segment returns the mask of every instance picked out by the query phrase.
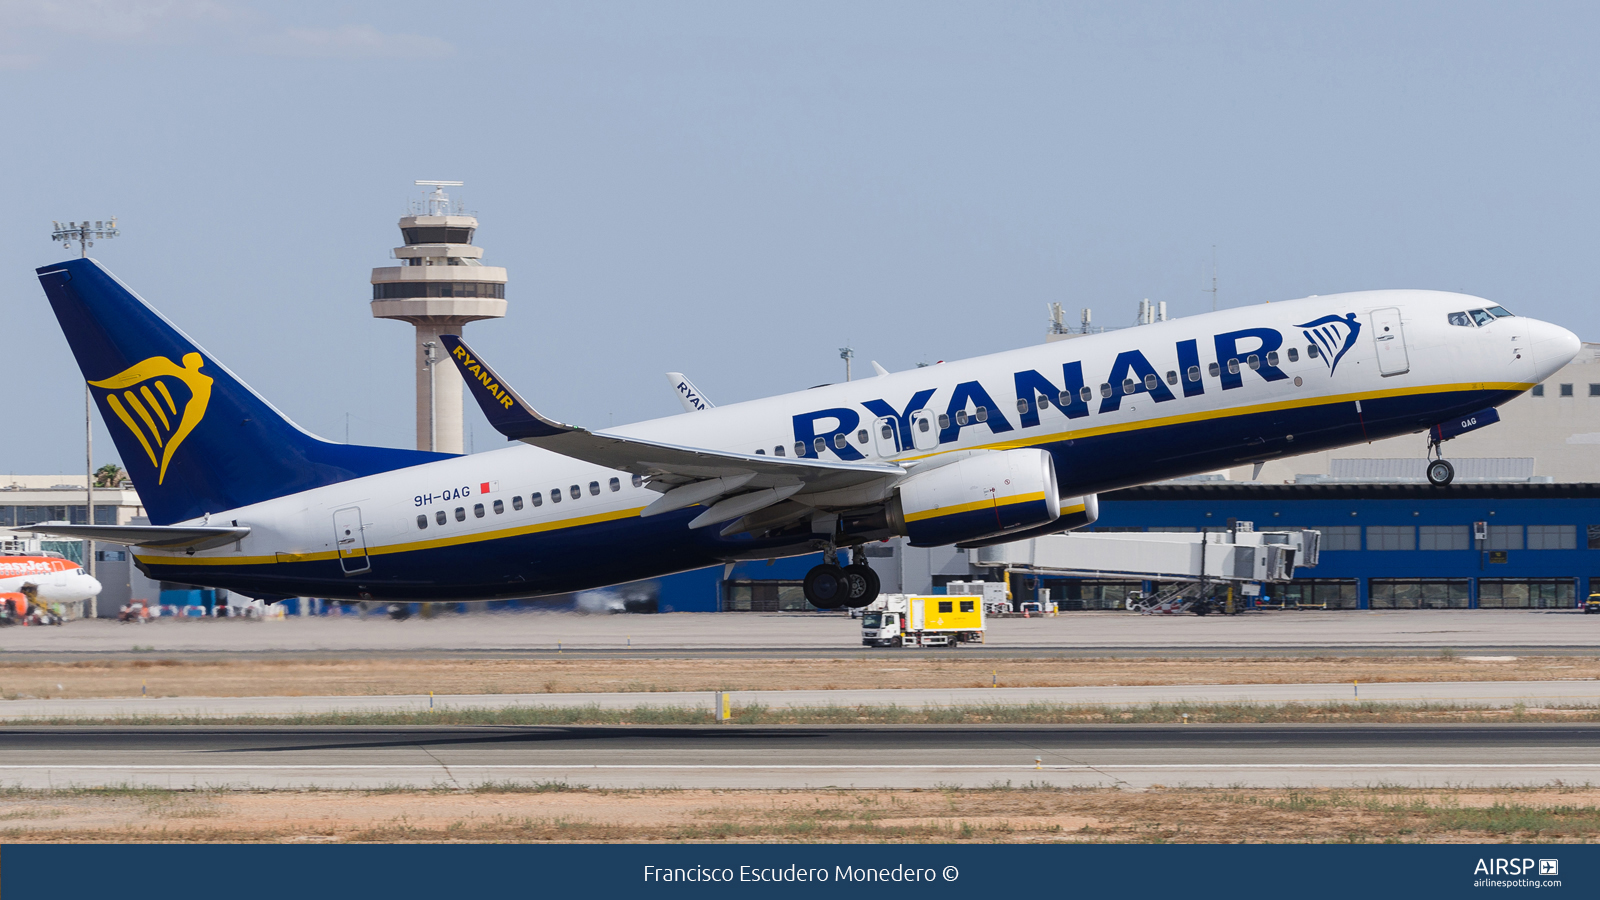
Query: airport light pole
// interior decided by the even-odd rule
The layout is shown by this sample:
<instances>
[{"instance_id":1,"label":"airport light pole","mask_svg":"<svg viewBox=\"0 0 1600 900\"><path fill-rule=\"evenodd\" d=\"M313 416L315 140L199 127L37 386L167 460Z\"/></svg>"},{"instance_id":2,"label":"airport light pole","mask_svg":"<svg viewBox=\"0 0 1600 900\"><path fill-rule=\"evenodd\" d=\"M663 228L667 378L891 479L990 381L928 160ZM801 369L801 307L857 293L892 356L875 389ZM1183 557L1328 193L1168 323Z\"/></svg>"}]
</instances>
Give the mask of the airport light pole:
<instances>
[{"instance_id":1,"label":"airport light pole","mask_svg":"<svg viewBox=\"0 0 1600 900\"><path fill-rule=\"evenodd\" d=\"M854 356L853 348L848 347L840 348L840 358L844 360L846 372L846 382L852 381L851 362Z\"/></svg>"},{"instance_id":2,"label":"airport light pole","mask_svg":"<svg viewBox=\"0 0 1600 900\"><path fill-rule=\"evenodd\" d=\"M437 452L438 431L437 426L436 386L435 367L438 361L435 357L436 342L428 341L422 344L424 352L424 366L428 369L429 381L429 432L430 436L429 447L430 452Z\"/></svg>"},{"instance_id":3,"label":"airport light pole","mask_svg":"<svg viewBox=\"0 0 1600 900\"><path fill-rule=\"evenodd\" d=\"M71 242L78 241L80 249L80 258L86 257L88 248L94 246L93 241L114 238L120 234L115 215L108 220L84 221L71 221L65 225L53 220L52 240L61 242L64 247L69 247ZM85 387L86 506L85 513L85 525L94 525L94 477L92 447L92 423L93 403L92 392L86 382ZM96 573L94 542L88 538L83 541L84 569L93 577ZM97 618L97 598L90 598L87 618Z\"/></svg>"}]
</instances>

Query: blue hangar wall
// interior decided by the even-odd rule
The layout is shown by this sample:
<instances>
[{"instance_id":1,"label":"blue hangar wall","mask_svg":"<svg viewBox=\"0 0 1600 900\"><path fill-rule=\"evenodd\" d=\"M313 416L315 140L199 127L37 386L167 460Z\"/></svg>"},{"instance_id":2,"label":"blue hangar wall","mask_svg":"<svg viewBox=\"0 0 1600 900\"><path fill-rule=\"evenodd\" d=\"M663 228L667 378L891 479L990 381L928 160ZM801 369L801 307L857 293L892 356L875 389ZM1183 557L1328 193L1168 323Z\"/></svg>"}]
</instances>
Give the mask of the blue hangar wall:
<instances>
[{"instance_id":1,"label":"blue hangar wall","mask_svg":"<svg viewBox=\"0 0 1600 900\"><path fill-rule=\"evenodd\" d=\"M1281 595L1312 598L1333 608L1566 608L1582 602L1593 588L1600 589L1600 484L1458 484L1442 487L1420 484L1274 485L1203 483L1141 486L1102 495L1096 530L1226 530L1228 518L1253 522L1256 530L1314 528L1323 532L1320 565L1296 571L1298 585L1275 589ZM1476 539L1474 523L1486 523L1486 539Z\"/></svg>"}]
</instances>

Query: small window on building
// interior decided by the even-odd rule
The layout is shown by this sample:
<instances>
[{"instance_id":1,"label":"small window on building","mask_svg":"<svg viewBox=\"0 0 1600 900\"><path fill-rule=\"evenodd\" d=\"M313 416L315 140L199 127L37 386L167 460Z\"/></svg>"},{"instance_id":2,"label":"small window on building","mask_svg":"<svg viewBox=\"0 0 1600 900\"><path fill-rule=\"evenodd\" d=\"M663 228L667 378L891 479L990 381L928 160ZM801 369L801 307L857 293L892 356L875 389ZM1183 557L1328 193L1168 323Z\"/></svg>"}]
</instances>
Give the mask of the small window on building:
<instances>
[{"instance_id":1,"label":"small window on building","mask_svg":"<svg viewBox=\"0 0 1600 900\"><path fill-rule=\"evenodd\" d=\"M505 509L503 501L499 499L493 500L493 511L497 514L503 514Z\"/></svg>"},{"instance_id":2,"label":"small window on building","mask_svg":"<svg viewBox=\"0 0 1600 900\"><path fill-rule=\"evenodd\" d=\"M1488 530L1487 546L1483 549L1496 550L1522 550L1524 546L1523 537L1523 526L1519 525L1506 526L1496 525L1489 525Z\"/></svg>"},{"instance_id":3,"label":"small window on building","mask_svg":"<svg viewBox=\"0 0 1600 900\"><path fill-rule=\"evenodd\" d=\"M1218 363L1213 362L1209 364L1209 373L1211 377L1219 377L1220 369Z\"/></svg>"},{"instance_id":4,"label":"small window on building","mask_svg":"<svg viewBox=\"0 0 1600 900\"><path fill-rule=\"evenodd\" d=\"M1201 381L1201 369L1196 365L1191 365L1186 371L1186 378L1190 383Z\"/></svg>"},{"instance_id":5,"label":"small window on building","mask_svg":"<svg viewBox=\"0 0 1600 900\"><path fill-rule=\"evenodd\" d=\"M550 491L551 503L560 503L562 500L562 493L560 488L555 488Z\"/></svg>"},{"instance_id":6,"label":"small window on building","mask_svg":"<svg viewBox=\"0 0 1600 900\"><path fill-rule=\"evenodd\" d=\"M445 525L447 522L447 513L443 510L438 510L436 514L435 518L438 525Z\"/></svg>"},{"instance_id":7,"label":"small window on building","mask_svg":"<svg viewBox=\"0 0 1600 900\"><path fill-rule=\"evenodd\" d=\"M860 429L857 434L857 442L863 445L867 444L870 438L869 432L865 429Z\"/></svg>"},{"instance_id":8,"label":"small window on building","mask_svg":"<svg viewBox=\"0 0 1600 900\"><path fill-rule=\"evenodd\" d=\"M427 516L424 514L417 515L417 527L420 529L426 529L428 524Z\"/></svg>"},{"instance_id":9,"label":"small window on building","mask_svg":"<svg viewBox=\"0 0 1600 900\"><path fill-rule=\"evenodd\" d=\"M465 509L462 507L457 507L454 511L454 516L457 522L462 522L466 519Z\"/></svg>"},{"instance_id":10,"label":"small window on building","mask_svg":"<svg viewBox=\"0 0 1600 900\"><path fill-rule=\"evenodd\" d=\"M1176 385L1178 382L1178 373L1174 370L1169 370L1166 375L1166 380L1169 385Z\"/></svg>"},{"instance_id":11,"label":"small window on building","mask_svg":"<svg viewBox=\"0 0 1600 900\"><path fill-rule=\"evenodd\" d=\"M1586 530L1587 532L1587 549L1594 550L1600 549L1600 525L1588 525Z\"/></svg>"},{"instance_id":12,"label":"small window on building","mask_svg":"<svg viewBox=\"0 0 1600 900\"><path fill-rule=\"evenodd\" d=\"M984 406L979 406L975 408L974 415L975 420L980 423L986 423L988 416L987 408ZM1046 398L1043 402L1048 402ZM864 438L862 443L865 443Z\"/></svg>"},{"instance_id":13,"label":"small window on building","mask_svg":"<svg viewBox=\"0 0 1600 900\"><path fill-rule=\"evenodd\" d=\"M1287 350L1288 361L1292 363L1297 362L1299 357L1298 350L1292 347Z\"/></svg>"},{"instance_id":14,"label":"small window on building","mask_svg":"<svg viewBox=\"0 0 1600 900\"><path fill-rule=\"evenodd\" d=\"M1313 344L1307 346L1307 357L1314 360L1320 356L1320 352L1318 346Z\"/></svg>"},{"instance_id":15,"label":"small window on building","mask_svg":"<svg viewBox=\"0 0 1600 900\"><path fill-rule=\"evenodd\" d=\"M591 481L589 484L589 492L591 496L598 496L601 492L599 481Z\"/></svg>"},{"instance_id":16,"label":"small window on building","mask_svg":"<svg viewBox=\"0 0 1600 900\"><path fill-rule=\"evenodd\" d=\"M532 506L536 508L542 506L543 500L542 492L534 492L530 494L530 501Z\"/></svg>"},{"instance_id":17,"label":"small window on building","mask_svg":"<svg viewBox=\"0 0 1600 900\"><path fill-rule=\"evenodd\" d=\"M1416 549L1416 529L1412 526L1367 526L1366 547L1368 551L1411 551Z\"/></svg>"},{"instance_id":18,"label":"small window on building","mask_svg":"<svg viewBox=\"0 0 1600 900\"><path fill-rule=\"evenodd\" d=\"M1079 392L1080 400L1086 403L1093 399L1093 389L1087 386L1083 386Z\"/></svg>"},{"instance_id":19,"label":"small window on building","mask_svg":"<svg viewBox=\"0 0 1600 900\"><path fill-rule=\"evenodd\" d=\"M1545 386L1542 384L1538 384L1533 387L1530 392L1533 397L1541 397L1545 396Z\"/></svg>"},{"instance_id":20,"label":"small window on building","mask_svg":"<svg viewBox=\"0 0 1600 900\"><path fill-rule=\"evenodd\" d=\"M1016 402L1016 409L1019 414L1027 414L1030 410L1029 400L1025 398L1018 398Z\"/></svg>"},{"instance_id":21,"label":"small window on building","mask_svg":"<svg viewBox=\"0 0 1600 900\"><path fill-rule=\"evenodd\" d=\"M938 602L938 612L943 613L950 613L954 611L954 601L944 600Z\"/></svg>"},{"instance_id":22,"label":"small window on building","mask_svg":"<svg viewBox=\"0 0 1600 900\"><path fill-rule=\"evenodd\" d=\"M1526 528L1527 550L1569 550L1576 549L1576 525L1528 525Z\"/></svg>"},{"instance_id":23,"label":"small window on building","mask_svg":"<svg viewBox=\"0 0 1600 900\"><path fill-rule=\"evenodd\" d=\"M616 492L620 491L620 479L616 477L612 477L609 481L609 487L612 492Z\"/></svg>"},{"instance_id":24,"label":"small window on building","mask_svg":"<svg viewBox=\"0 0 1600 900\"><path fill-rule=\"evenodd\" d=\"M1588 396L1594 397L1596 396L1600 396L1600 384L1590 383L1588 386Z\"/></svg>"},{"instance_id":25,"label":"small window on building","mask_svg":"<svg viewBox=\"0 0 1600 900\"><path fill-rule=\"evenodd\" d=\"M1240 371L1240 361L1236 358L1227 360L1227 367L1230 374L1238 374Z\"/></svg>"},{"instance_id":26,"label":"small window on building","mask_svg":"<svg viewBox=\"0 0 1600 900\"><path fill-rule=\"evenodd\" d=\"M1266 356L1266 362L1269 367L1277 367L1279 363L1279 357L1276 351L1271 351Z\"/></svg>"},{"instance_id":27,"label":"small window on building","mask_svg":"<svg viewBox=\"0 0 1600 900\"><path fill-rule=\"evenodd\" d=\"M960 612L967 613L975 612L975 601L967 600L959 601Z\"/></svg>"},{"instance_id":28,"label":"small window on building","mask_svg":"<svg viewBox=\"0 0 1600 900\"><path fill-rule=\"evenodd\" d=\"M1146 389L1152 391L1158 387L1160 382L1158 376L1153 373L1149 373L1144 377L1143 382Z\"/></svg>"},{"instance_id":29,"label":"small window on building","mask_svg":"<svg viewBox=\"0 0 1600 900\"><path fill-rule=\"evenodd\" d=\"M1252 354L1247 357L1246 362L1250 369L1255 370L1259 370L1261 363L1260 357L1256 354Z\"/></svg>"},{"instance_id":30,"label":"small window on building","mask_svg":"<svg viewBox=\"0 0 1600 900\"><path fill-rule=\"evenodd\" d=\"M964 426L968 424L968 415L964 409L956 412L955 420L958 426Z\"/></svg>"},{"instance_id":31,"label":"small window on building","mask_svg":"<svg viewBox=\"0 0 1600 900\"><path fill-rule=\"evenodd\" d=\"M512 497L512 506L514 510L519 511L523 509L524 503L521 495L516 495Z\"/></svg>"},{"instance_id":32,"label":"small window on building","mask_svg":"<svg viewBox=\"0 0 1600 900\"><path fill-rule=\"evenodd\" d=\"M1570 397L1574 396L1574 385L1569 383L1559 384L1559 393L1561 397Z\"/></svg>"},{"instance_id":33,"label":"small window on building","mask_svg":"<svg viewBox=\"0 0 1600 900\"><path fill-rule=\"evenodd\" d=\"M1419 539L1418 550L1431 551L1470 550L1470 535L1468 526L1464 525L1434 526L1424 525L1419 527Z\"/></svg>"},{"instance_id":34,"label":"small window on building","mask_svg":"<svg viewBox=\"0 0 1600 900\"><path fill-rule=\"evenodd\" d=\"M570 498L574 500L580 499L582 491L579 485L575 484L569 486L569 490L568 493Z\"/></svg>"},{"instance_id":35,"label":"small window on building","mask_svg":"<svg viewBox=\"0 0 1600 900\"><path fill-rule=\"evenodd\" d=\"M474 504L474 516L478 518L484 517L485 513L485 506L481 503Z\"/></svg>"},{"instance_id":36,"label":"small window on building","mask_svg":"<svg viewBox=\"0 0 1600 900\"><path fill-rule=\"evenodd\" d=\"M1447 320L1450 326L1472 327L1472 322L1469 316L1463 311L1447 313Z\"/></svg>"},{"instance_id":37,"label":"small window on building","mask_svg":"<svg viewBox=\"0 0 1600 900\"><path fill-rule=\"evenodd\" d=\"M1321 534L1320 547L1321 551L1361 551L1361 530L1359 526L1314 526L1313 530L1317 531Z\"/></svg>"}]
</instances>

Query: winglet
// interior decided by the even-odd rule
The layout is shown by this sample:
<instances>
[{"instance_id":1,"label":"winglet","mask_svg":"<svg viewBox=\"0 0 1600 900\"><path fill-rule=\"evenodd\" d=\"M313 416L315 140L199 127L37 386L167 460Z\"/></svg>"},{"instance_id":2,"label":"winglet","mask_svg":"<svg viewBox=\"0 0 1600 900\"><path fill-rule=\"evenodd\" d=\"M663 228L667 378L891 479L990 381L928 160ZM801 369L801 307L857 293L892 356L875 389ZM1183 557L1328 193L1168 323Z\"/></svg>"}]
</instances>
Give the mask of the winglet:
<instances>
[{"instance_id":1,"label":"winglet","mask_svg":"<svg viewBox=\"0 0 1600 900\"><path fill-rule=\"evenodd\" d=\"M700 390L681 373L675 372L667 372L666 376L678 397L686 412L704 411L715 406Z\"/></svg>"},{"instance_id":2,"label":"winglet","mask_svg":"<svg viewBox=\"0 0 1600 900\"><path fill-rule=\"evenodd\" d=\"M458 336L446 334L439 337L460 371L467 386L491 425L510 440L545 437L583 430L554 421L539 414L507 385Z\"/></svg>"}]
</instances>

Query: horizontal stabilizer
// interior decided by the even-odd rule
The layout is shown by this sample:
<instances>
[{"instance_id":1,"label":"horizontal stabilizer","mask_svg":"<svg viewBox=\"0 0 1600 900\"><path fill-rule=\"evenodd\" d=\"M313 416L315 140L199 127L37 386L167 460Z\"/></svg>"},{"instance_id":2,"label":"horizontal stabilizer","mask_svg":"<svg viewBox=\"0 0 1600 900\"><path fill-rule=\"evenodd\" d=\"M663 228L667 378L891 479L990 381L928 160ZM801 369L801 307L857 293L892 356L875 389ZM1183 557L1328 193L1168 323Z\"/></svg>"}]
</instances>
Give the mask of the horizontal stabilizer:
<instances>
[{"instance_id":1,"label":"horizontal stabilizer","mask_svg":"<svg viewBox=\"0 0 1600 900\"><path fill-rule=\"evenodd\" d=\"M251 530L248 526L75 525L48 522L15 529L21 531L149 548L203 550L235 542L247 536Z\"/></svg>"}]
</instances>

